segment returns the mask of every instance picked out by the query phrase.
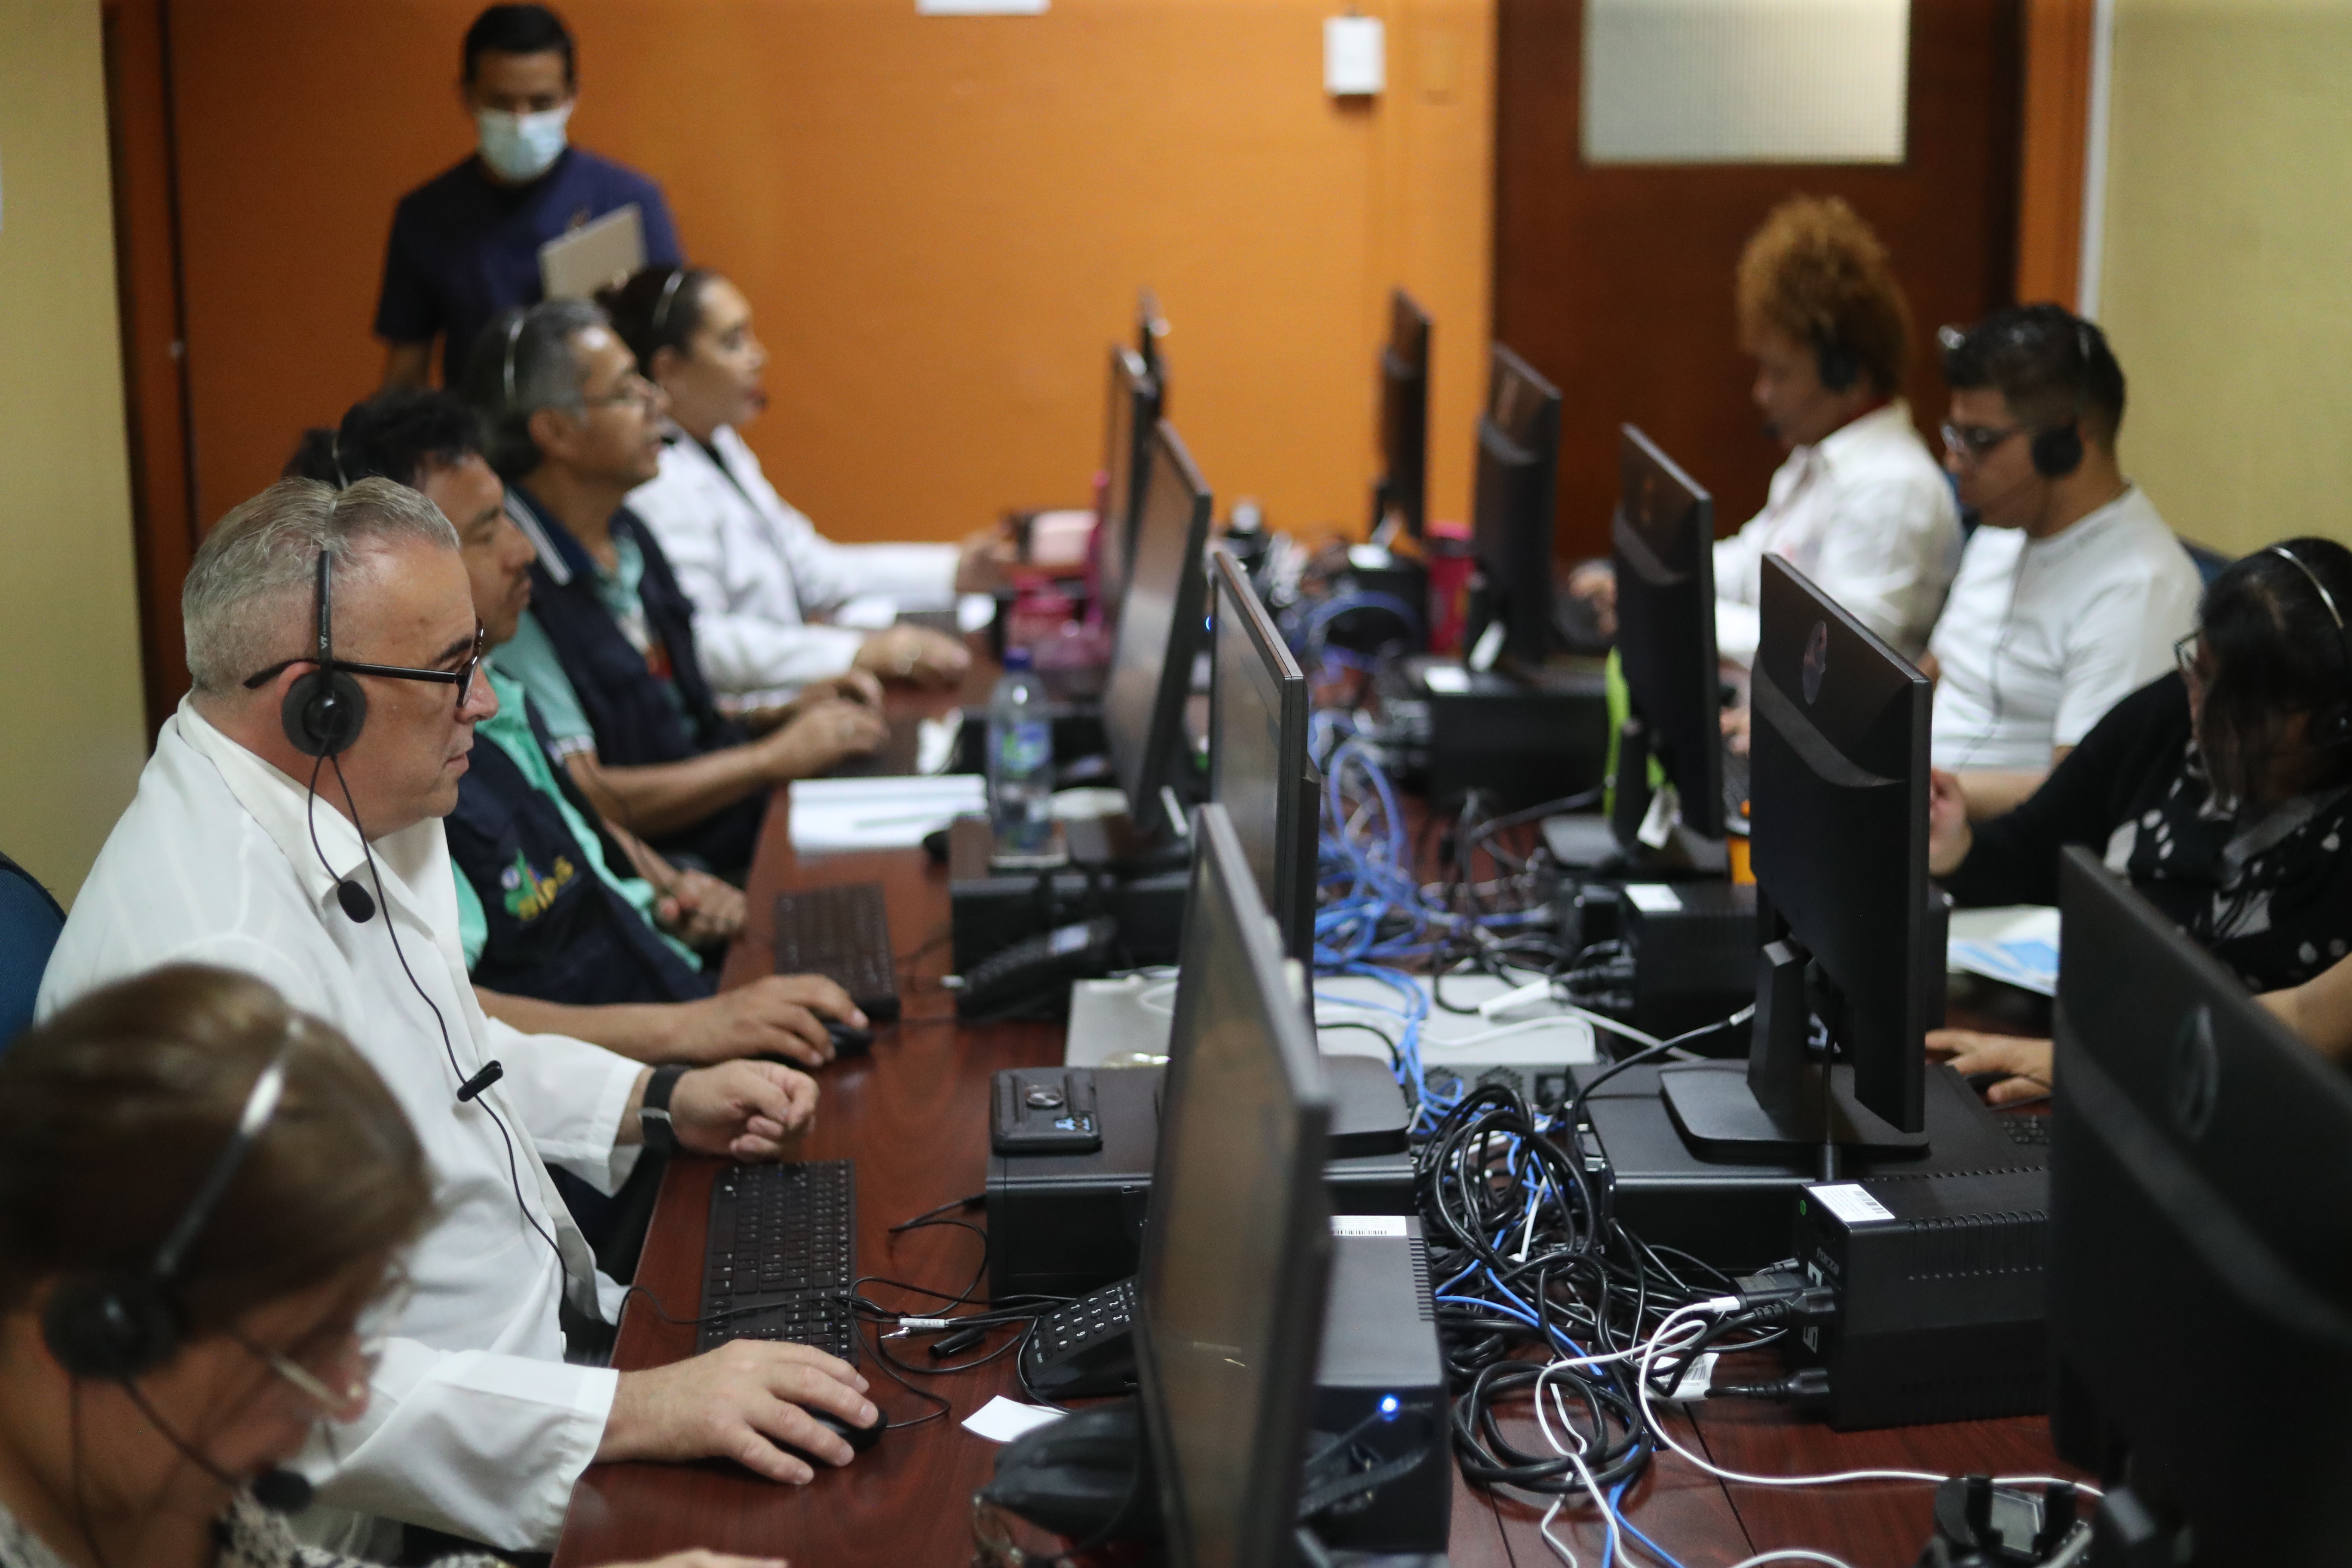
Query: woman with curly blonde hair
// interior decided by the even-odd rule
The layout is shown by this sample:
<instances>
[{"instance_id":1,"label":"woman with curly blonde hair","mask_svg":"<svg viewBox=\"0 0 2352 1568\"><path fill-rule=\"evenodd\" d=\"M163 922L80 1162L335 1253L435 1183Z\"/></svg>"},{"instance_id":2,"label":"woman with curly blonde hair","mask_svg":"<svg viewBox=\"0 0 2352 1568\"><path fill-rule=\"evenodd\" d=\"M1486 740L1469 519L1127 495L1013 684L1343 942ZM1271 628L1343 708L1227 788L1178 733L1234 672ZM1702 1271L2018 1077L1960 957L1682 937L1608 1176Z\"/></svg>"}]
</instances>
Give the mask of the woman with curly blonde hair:
<instances>
[{"instance_id":1,"label":"woman with curly blonde hair","mask_svg":"<svg viewBox=\"0 0 2352 1568\"><path fill-rule=\"evenodd\" d=\"M1766 507L1738 533L1715 546L1718 647L1724 658L1745 666L1753 658L1759 633L1757 605L1762 557L1774 553L1788 560L1899 652L1914 658L1924 648L1958 566L1961 539L1952 490L1916 428L1901 392L1909 358L1911 318L1883 243L1843 198L1797 195L1775 208L1748 243L1737 267L1736 293L1741 344L1759 368L1750 392L1769 436L1790 454L1772 478ZM1584 568L1573 586L1606 602L1614 596L1604 568Z\"/></svg>"}]
</instances>

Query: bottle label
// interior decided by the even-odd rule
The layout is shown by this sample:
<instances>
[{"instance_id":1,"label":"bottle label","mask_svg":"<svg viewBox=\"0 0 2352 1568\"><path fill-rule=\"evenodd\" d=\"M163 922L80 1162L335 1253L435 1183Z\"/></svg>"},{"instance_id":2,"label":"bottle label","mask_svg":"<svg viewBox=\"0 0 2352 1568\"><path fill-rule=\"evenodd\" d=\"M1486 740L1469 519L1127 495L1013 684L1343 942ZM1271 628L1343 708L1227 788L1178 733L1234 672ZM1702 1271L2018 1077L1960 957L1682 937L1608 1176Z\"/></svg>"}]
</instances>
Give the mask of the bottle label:
<instances>
[{"instance_id":1,"label":"bottle label","mask_svg":"<svg viewBox=\"0 0 2352 1568\"><path fill-rule=\"evenodd\" d=\"M1049 721L1031 721L1001 726L996 740L996 760L1000 775L1017 778L1045 770L1051 763L1052 738Z\"/></svg>"}]
</instances>

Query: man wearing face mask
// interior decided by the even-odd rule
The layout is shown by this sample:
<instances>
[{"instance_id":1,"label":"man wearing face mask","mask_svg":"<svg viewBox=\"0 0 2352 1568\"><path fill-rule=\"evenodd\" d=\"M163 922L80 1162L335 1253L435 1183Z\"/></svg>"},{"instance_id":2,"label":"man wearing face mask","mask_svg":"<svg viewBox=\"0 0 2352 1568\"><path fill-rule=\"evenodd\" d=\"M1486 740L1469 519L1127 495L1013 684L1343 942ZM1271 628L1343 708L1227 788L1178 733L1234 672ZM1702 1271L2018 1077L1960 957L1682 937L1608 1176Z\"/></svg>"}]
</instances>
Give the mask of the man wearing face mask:
<instances>
[{"instance_id":1,"label":"man wearing face mask","mask_svg":"<svg viewBox=\"0 0 2352 1568\"><path fill-rule=\"evenodd\" d=\"M566 143L566 128L578 94L573 37L555 13L537 4L503 4L488 6L465 34L459 97L478 130L477 153L403 197L394 213L373 331L386 342L385 384L428 384L434 342L442 340L443 384L455 385L475 338L491 317L541 298L539 250L543 244L627 205L639 207L647 262L676 266L681 258L673 223L658 184L634 170Z\"/></svg>"}]
</instances>

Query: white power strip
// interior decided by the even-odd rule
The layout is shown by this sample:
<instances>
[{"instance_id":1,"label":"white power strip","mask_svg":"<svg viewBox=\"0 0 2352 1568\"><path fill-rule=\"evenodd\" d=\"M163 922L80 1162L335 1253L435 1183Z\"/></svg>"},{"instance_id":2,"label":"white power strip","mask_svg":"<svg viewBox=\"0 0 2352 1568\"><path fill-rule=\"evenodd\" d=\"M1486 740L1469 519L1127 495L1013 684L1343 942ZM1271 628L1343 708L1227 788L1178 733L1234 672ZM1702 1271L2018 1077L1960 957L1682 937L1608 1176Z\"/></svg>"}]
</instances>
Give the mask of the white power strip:
<instances>
[{"instance_id":1,"label":"white power strip","mask_svg":"<svg viewBox=\"0 0 2352 1568\"><path fill-rule=\"evenodd\" d=\"M1518 1091L1538 1110L1554 1110L1568 1096L1568 1068L1598 1059L1591 1025L1538 1005L1458 1014L1430 1006L1420 1035L1421 1061L1431 1088L1449 1098L1456 1087L1502 1081ZM1176 990L1173 972L1077 983L1074 987L1064 1062L1070 1066L1131 1065L1165 1055ZM1402 1028L1406 997L1379 979L1352 975L1318 977L1315 983L1319 1044L1326 1056L1361 1056L1386 1062ZM1475 1009L1505 997L1517 988L1501 980L1475 975L1448 978L1443 988L1450 1005ZM1429 994L1425 978L1412 982L1423 998Z\"/></svg>"}]
</instances>

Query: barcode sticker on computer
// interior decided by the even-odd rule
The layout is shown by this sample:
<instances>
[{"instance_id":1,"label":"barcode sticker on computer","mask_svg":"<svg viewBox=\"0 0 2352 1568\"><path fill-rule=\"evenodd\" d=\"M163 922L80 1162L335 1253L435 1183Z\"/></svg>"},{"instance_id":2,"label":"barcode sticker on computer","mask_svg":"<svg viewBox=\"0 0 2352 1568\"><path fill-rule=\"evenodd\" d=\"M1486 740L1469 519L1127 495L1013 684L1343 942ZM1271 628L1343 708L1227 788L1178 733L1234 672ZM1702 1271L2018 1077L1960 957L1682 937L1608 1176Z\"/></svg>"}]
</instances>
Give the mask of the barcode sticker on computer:
<instances>
[{"instance_id":1,"label":"barcode sticker on computer","mask_svg":"<svg viewBox=\"0 0 2352 1568\"><path fill-rule=\"evenodd\" d=\"M1408 1235L1406 1217L1396 1215L1334 1215L1331 1222L1331 1234L1336 1237L1404 1237Z\"/></svg>"},{"instance_id":2,"label":"barcode sticker on computer","mask_svg":"<svg viewBox=\"0 0 2352 1568\"><path fill-rule=\"evenodd\" d=\"M1669 913L1680 910L1684 905L1677 889L1667 884L1628 883L1623 886L1622 897L1643 913Z\"/></svg>"},{"instance_id":3,"label":"barcode sticker on computer","mask_svg":"<svg viewBox=\"0 0 2352 1568\"><path fill-rule=\"evenodd\" d=\"M1811 1186L1806 1191L1832 1214L1849 1225L1891 1221L1896 1216L1858 1184Z\"/></svg>"}]
</instances>

